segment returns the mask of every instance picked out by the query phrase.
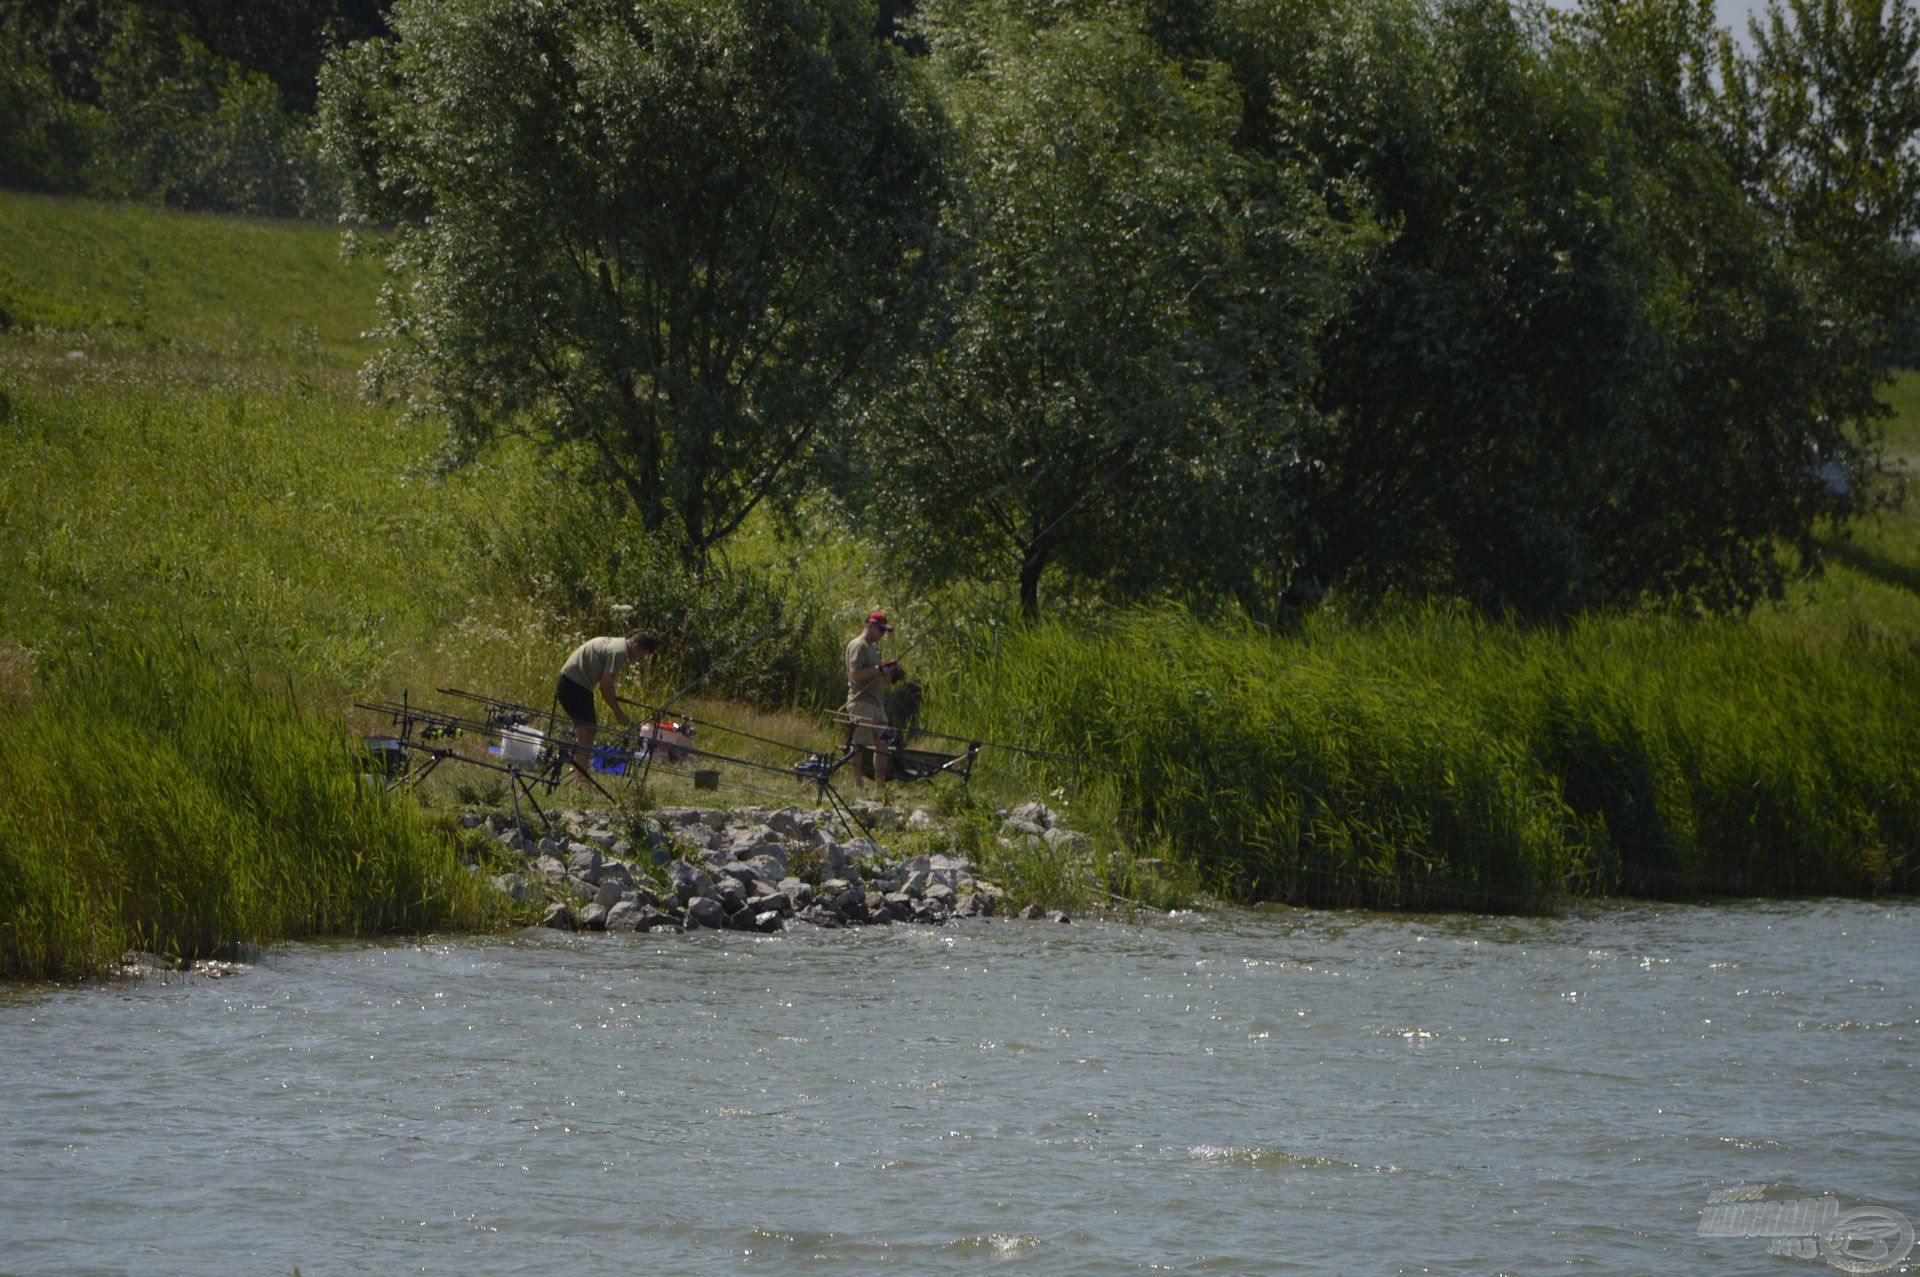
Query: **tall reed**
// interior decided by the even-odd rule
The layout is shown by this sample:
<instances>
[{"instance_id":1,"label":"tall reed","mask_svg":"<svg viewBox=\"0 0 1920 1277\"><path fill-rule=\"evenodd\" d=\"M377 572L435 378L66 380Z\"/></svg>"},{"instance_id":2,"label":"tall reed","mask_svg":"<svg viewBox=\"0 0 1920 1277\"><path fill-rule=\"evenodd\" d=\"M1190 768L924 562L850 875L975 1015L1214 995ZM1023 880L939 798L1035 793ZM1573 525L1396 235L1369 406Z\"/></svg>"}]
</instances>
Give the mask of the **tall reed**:
<instances>
[{"instance_id":1,"label":"tall reed","mask_svg":"<svg viewBox=\"0 0 1920 1277\"><path fill-rule=\"evenodd\" d=\"M1359 629L1321 621L1297 639L1204 625L1176 609L1137 613L1096 633L1043 624L1007 637L959 672L973 726L1111 768L1122 819L1135 833L1166 841L1233 894L1306 903L1489 910L1535 910L1569 894L1876 893L1920 886L1920 721L1913 713L1920 661L1909 646L1878 643L1813 646L1737 624L1681 624L1641 618L1586 621L1563 631L1531 631L1432 611Z\"/></svg>"},{"instance_id":2,"label":"tall reed","mask_svg":"<svg viewBox=\"0 0 1920 1277\"><path fill-rule=\"evenodd\" d=\"M121 640L106 648L78 642L31 703L0 709L0 729L10 744L0 761L0 976L50 978L100 974L132 948L191 958L235 945L299 936L487 928L505 921L503 900L457 861L450 836L425 824L418 810L362 780L363 760L336 723L298 709L288 694L257 686L244 670L224 669L191 644L136 646Z\"/></svg>"}]
</instances>

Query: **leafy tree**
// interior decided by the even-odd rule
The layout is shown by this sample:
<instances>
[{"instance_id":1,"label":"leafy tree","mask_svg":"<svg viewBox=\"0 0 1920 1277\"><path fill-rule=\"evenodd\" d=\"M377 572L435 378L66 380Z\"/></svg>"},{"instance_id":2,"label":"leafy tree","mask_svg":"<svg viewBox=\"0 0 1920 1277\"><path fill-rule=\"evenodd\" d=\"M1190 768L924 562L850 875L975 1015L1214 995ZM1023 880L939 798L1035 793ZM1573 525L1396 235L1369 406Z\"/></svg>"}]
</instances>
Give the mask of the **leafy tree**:
<instances>
[{"instance_id":1,"label":"leafy tree","mask_svg":"<svg viewBox=\"0 0 1920 1277\"><path fill-rule=\"evenodd\" d=\"M1764 14L1750 19L1751 55L1728 46L1723 64L1724 106L1742 150L1743 172L1761 203L1782 218L1804 245L1824 256L1836 288L1852 294L1859 308L1887 327L1888 358L1904 362L1920 361L1920 334L1915 331L1916 295L1920 295L1920 263L1912 244L1920 225L1920 24L1910 0L1770 0Z\"/></svg>"},{"instance_id":2,"label":"leafy tree","mask_svg":"<svg viewBox=\"0 0 1920 1277\"><path fill-rule=\"evenodd\" d=\"M943 280L936 329L866 419L879 450L852 457L843 478L872 509L896 559L924 578L976 575L1014 579L1023 611L1036 613L1042 580L1050 566L1127 593L1167 586L1255 595L1292 516L1289 476L1310 423L1301 401L1313 322L1326 310L1335 272L1318 207L1273 164L1234 151L1238 102L1218 66L1182 67L1160 55L1133 19L990 3L929 6L928 35L946 103L960 137L960 190L946 211L955 257Z\"/></svg>"},{"instance_id":3,"label":"leafy tree","mask_svg":"<svg viewBox=\"0 0 1920 1277\"><path fill-rule=\"evenodd\" d=\"M1648 593L1732 611L1779 594L1789 565L1777 554L1782 543L1798 546L1803 564L1816 567L1821 552L1813 534L1823 521L1858 510L1875 445L1877 367L1873 334L1846 287L1766 201L1753 200L1739 133L1730 127L1725 93L1734 46L1700 0L1588 0L1575 27L1587 74L1614 96L1633 141L1635 192L1629 227L1646 260L1642 324L1646 374L1620 397L1620 418L1638 442L1615 509L1632 524L1607 531L1617 559L1612 574Z\"/></svg>"},{"instance_id":4,"label":"leafy tree","mask_svg":"<svg viewBox=\"0 0 1920 1277\"><path fill-rule=\"evenodd\" d=\"M189 208L283 215L312 215L337 212L337 193L320 163L305 114L291 106L269 76L205 46L178 5L139 5L113 0L32 0L0 15L0 180L52 190L117 198L154 199Z\"/></svg>"},{"instance_id":5,"label":"leafy tree","mask_svg":"<svg viewBox=\"0 0 1920 1277\"><path fill-rule=\"evenodd\" d=\"M1575 18L1514 11L1499 0L1349 0L1326 22L1298 20L1321 9L1218 0L1212 17L1216 43L1259 108L1244 145L1310 162L1336 217L1368 216L1389 231L1320 341L1318 405L1334 427L1318 437L1304 494L1295 592L1443 593L1541 619L1653 599L1734 611L1778 591L1785 572L1776 547L1853 505L1820 472L1857 473L1861 455L1847 425L1861 413L1849 325L1744 197L1702 103L1702 7L1687 0L1631 0Z\"/></svg>"},{"instance_id":6,"label":"leafy tree","mask_svg":"<svg viewBox=\"0 0 1920 1277\"><path fill-rule=\"evenodd\" d=\"M505 0L402 0L389 14L394 37L351 45L323 74L322 132L349 179L354 216L387 225L386 353L370 369L373 381L450 420L456 459L503 429L526 431L556 448L584 445L598 477L626 494L648 532L663 535L697 562L787 482L845 400L878 371L915 301L939 187L938 131L905 64L872 32L873 14L852 0L590 0L544 7Z\"/></svg>"}]
</instances>

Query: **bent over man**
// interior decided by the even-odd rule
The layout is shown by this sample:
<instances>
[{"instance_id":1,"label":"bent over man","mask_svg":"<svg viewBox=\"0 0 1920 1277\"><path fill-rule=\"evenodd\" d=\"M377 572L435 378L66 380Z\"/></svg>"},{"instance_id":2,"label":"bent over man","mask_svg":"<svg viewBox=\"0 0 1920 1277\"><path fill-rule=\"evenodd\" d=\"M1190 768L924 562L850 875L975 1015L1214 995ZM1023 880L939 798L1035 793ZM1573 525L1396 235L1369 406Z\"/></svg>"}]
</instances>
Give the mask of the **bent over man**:
<instances>
[{"instance_id":1,"label":"bent over man","mask_svg":"<svg viewBox=\"0 0 1920 1277\"><path fill-rule=\"evenodd\" d=\"M615 689L617 676L632 660L653 658L660 646L659 638L648 630L637 630L622 638L613 636L590 639L578 646L565 661L556 685L556 697L575 728L579 748L574 755L574 763L582 776L591 779L590 753L597 726L593 693L597 688L620 725L627 726L631 722L619 702Z\"/></svg>"}]
</instances>

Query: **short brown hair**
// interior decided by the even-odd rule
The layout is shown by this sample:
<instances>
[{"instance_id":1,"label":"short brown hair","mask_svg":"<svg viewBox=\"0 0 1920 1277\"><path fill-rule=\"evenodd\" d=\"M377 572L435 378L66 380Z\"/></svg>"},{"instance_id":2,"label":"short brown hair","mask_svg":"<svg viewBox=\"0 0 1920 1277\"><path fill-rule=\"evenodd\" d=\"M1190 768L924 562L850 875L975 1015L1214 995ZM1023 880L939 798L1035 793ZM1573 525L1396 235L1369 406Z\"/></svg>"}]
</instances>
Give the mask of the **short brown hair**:
<instances>
[{"instance_id":1,"label":"short brown hair","mask_svg":"<svg viewBox=\"0 0 1920 1277\"><path fill-rule=\"evenodd\" d=\"M661 641L657 635L649 630L641 629L629 633L626 637L626 642L632 646L637 646L640 650L651 653L658 651L661 645Z\"/></svg>"}]
</instances>

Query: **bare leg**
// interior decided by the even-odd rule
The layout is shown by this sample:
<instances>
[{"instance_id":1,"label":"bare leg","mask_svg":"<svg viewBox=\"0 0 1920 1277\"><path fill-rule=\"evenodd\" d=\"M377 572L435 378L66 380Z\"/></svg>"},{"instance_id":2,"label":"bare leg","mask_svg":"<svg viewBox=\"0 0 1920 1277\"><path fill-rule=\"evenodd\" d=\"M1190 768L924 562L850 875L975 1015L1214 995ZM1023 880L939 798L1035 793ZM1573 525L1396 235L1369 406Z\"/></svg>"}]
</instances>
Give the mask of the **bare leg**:
<instances>
[{"instance_id":1,"label":"bare leg","mask_svg":"<svg viewBox=\"0 0 1920 1277\"><path fill-rule=\"evenodd\" d=\"M596 734L596 725L592 724L576 722L575 727L579 747L574 756L574 763L581 777L591 780L590 760L592 743Z\"/></svg>"}]
</instances>

